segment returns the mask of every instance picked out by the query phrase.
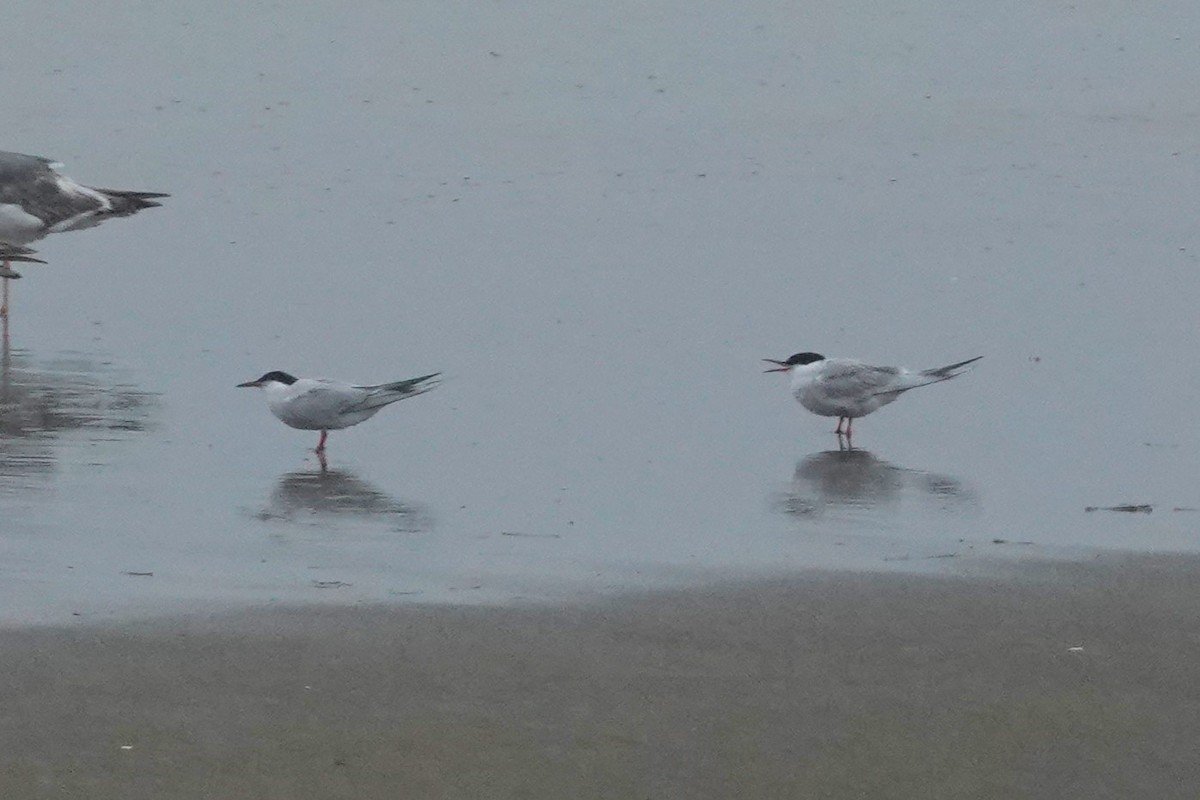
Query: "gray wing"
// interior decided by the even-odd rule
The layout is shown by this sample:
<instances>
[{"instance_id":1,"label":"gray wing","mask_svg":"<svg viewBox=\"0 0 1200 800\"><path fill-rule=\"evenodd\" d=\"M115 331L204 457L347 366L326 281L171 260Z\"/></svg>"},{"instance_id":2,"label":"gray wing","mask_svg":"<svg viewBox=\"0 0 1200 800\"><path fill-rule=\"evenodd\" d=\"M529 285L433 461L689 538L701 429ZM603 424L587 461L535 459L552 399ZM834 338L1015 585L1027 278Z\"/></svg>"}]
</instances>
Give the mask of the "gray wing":
<instances>
[{"instance_id":1,"label":"gray wing","mask_svg":"<svg viewBox=\"0 0 1200 800\"><path fill-rule=\"evenodd\" d=\"M823 393L832 400L856 398L903 391L906 387L897 380L901 373L899 368L874 366L850 360L829 360L822 372L820 380Z\"/></svg>"},{"instance_id":2,"label":"gray wing","mask_svg":"<svg viewBox=\"0 0 1200 800\"><path fill-rule=\"evenodd\" d=\"M304 400L318 407L327 409L332 408L340 412L352 410L361 405L368 395L367 391L360 387L333 381L323 381L303 395Z\"/></svg>"},{"instance_id":3,"label":"gray wing","mask_svg":"<svg viewBox=\"0 0 1200 800\"><path fill-rule=\"evenodd\" d=\"M341 414L354 410L363 403L367 393L357 387L332 382L319 384L292 398L288 401L286 413L289 419L320 425Z\"/></svg>"},{"instance_id":4,"label":"gray wing","mask_svg":"<svg viewBox=\"0 0 1200 800\"><path fill-rule=\"evenodd\" d=\"M51 167L52 161L39 157L6 152L0 154L0 204L18 205L27 213L44 221L47 227L84 213L92 212L102 207L102 202L91 196L63 194L58 182L59 176Z\"/></svg>"},{"instance_id":5,"label":"gray wing","mask_svg":"<svg viewBox=\"0 0 1200 800\"><path fill-rule=\"evenodd\" d=\"M60 176L52 167L53 162L47 158L21 155L17 152L6 152L0 159L0 203L18 205L27 213L40 219L48 228L65 221L102 210L104 206L103 199L78 192L64 192L59 182Z\"/></svg>"},{"instance_id":6,"label":"gray wing","mask_svg":"<svg viewBox=\"0 0 1200 800\"><path fill-rule=\"evenodd\" d=\"M160 205L153 199L169 196L161 193L99 189L83 186L57 172L55 168L58 164L50 159L10 152L0 152L0 204L12 204L20 207L27 213L44 221L46 229L66 223L67 230L77 227L89 227L110 216L127 216L139 210ZM75 190L65 190L61 181Z\"/></svg>"},{"instance_id":7,"label":"gray wing","mask_svg":"<svg viewBox=\"0 0 1200 800\"><path fill-rule=\"evenodd\" d=\"M0 183L5 185L29 183L47 175L53 178L54 173L50 166L54 162L50 159L11 152L0 151Z\"/></svg>"}]
</instances>

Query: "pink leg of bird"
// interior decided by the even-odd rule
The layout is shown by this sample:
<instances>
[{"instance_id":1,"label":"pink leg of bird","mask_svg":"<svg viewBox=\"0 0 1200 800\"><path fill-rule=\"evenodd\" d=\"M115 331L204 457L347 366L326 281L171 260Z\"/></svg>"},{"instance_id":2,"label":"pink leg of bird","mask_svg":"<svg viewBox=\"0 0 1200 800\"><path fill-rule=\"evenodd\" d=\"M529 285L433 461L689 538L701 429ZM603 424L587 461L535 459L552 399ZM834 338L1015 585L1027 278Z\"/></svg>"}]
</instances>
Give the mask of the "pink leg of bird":
<instances>
[{"instance_id":1,"label":"pink leg of bird","mask_svg":"<svg viewBox=\"0 0 1200 800\"><path fill-rule=\"evenodd\" d=\"M847 424L845 434L848 438L852 436L852 424L853 418L847 416Z\"/></svg>"},{"instance_id":2,"label":"pink leg of bird","mask_svg":"<svg viewBox=\"0 0 1200 800\"><path fill-rule=\"evenodd\" d=\"M842 428L842 423L846 418L842 416L839 416L837 427L835 430L835 434L839 434L839 435L843 433Z\"/></svg>"},{"instance_id":3,"label":"pink leg of bird","mask_svg":"<svg viewBox=\"0 0 1200 800\"><path fill-rule=\"evenodd\" d=\"M0 304L0 317L7 318L8 314L9 298L9 290L10 278L4 276L3 283L3 300ZM6 259L3 260L4 273L11 272L11 263Z\"/></svg>"},{"instance_id":4,"label":"pink leg of bird","mask_svg":"<svg viewBox=\"0 0 1200 800\"><path fill-rule=\"evenodd\" d=\"M319 453L324 453L325 447L327 436L327 431L322 430L318 446L317 445L316 452Z\"/></svg>"}]
</instances>

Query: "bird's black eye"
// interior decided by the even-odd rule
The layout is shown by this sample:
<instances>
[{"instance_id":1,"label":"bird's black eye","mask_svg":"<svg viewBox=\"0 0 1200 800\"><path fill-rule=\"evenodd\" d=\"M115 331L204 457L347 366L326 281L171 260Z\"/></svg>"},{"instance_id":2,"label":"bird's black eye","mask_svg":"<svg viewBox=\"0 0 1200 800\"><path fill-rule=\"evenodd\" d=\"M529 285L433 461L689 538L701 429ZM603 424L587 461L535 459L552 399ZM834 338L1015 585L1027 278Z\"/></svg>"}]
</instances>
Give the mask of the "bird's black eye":
<instances>
[{"instance_id":1,"label":"bird's black eye","mask_svg":"<svg viewBox=\"0 0 1200 800\"><path fill-rule=\"evenodd\" d=\"M259 380L261 382L275 381L286 385L290 385L296 382L297 378L285 372L279 371L272 371L263 375Z\"/></svg>"}]
</instances>

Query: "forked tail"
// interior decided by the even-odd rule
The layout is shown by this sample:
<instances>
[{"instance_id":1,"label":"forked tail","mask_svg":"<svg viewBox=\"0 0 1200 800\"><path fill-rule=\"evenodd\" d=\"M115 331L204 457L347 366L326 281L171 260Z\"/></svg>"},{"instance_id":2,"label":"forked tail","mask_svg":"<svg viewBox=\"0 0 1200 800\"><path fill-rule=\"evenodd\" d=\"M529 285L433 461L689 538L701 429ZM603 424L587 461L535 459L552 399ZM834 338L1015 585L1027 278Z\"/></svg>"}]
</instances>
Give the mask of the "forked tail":
<instances>
[{"instance_id":1,"label":"forked tail","mask_svg":"<svg viewBox=\"0 0 1200 800\"><path fill-rule=\"evenodd\" d=\"M437 379L441 373L434 373L420 377L369 387L370 392L365 407L378 407L422 394L431 390L441 383Z\"/></svg>"},{"instance_id":2,"label":"forked tail","mask_svg":"<svg viewBox=\"0 0 1200 800\"><path fill-rule=\"evenodd\" d=\"M899 389L902 392L944 381L958 376L966 372L963 368L981 359L981 356L941 367L908 374L916 381Z\"/></svg>"},{"instance_id":3,"label":"forked tail","mask_svg":"<svg viewBox=\"0 0 1200 800\"><path fill-rule=\"evenodd\" d=\"M949 365L918 372L905 372L901 381L895 388L876 393L881 395L898 394L914 389L944 381L958 376L966 372L963 368L981 359L982 356Z\"/></svg>"},{"instance_id":4,"label":"forked tail","mask_svg":"<svg viewBox=\"0 0 1200 800\"><path fill-rule=\"evenodd\" d=\"M962 368L975 362L981 359L981 356L934 369L924 370L920 374L925 377L932 378L931 383L949 379L957 376L965 372Z\"/></svg>"}]
</instances>

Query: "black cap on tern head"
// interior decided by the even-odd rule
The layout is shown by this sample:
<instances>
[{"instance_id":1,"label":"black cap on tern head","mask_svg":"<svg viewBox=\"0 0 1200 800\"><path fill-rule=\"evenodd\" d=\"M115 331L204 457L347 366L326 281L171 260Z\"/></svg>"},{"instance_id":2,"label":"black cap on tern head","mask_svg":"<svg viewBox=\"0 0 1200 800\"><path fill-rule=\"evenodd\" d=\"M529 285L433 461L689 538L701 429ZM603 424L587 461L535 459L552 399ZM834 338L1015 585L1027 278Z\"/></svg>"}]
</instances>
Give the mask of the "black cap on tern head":
<instances>
[{"instance_id":1,"label":"black cap on tern head","mask_svg":"<svg viewBox=\"0 0 1200 800\"><path fill-rule=\"evenodd\" d=\"M244 383L238 385L238 388L249 387L257 387L272 381L281 383L286 385L290 385L296 382L297 378L285 372L276 370L266 373L256 380Z\"/></svg>"},{"instance_id":2,"label":"black cap on tern head","mask_svg":"<svg viewBox=\"0 0 1200 800\"><path fill-rule=\"evenodd\" d=\"M775 368L766 370L766 372L786 372L795 366L811 364L820 361L825 360L825 356L811 352L801 352L793 355L784 361L780 361L772 359L763 359L768 363L776 364Z\"/></svg>"},{"instance_id":3,"label":"black cap on tern head","mask_svg":"<svg viewBox=\"0 0 1200 800\"><path fill-rule=\"evenodd\" d=\"M788 358L785 363L790 366L805 365L826 359L823 355L811 352L804 352L795 354Z\"/></svg>"}]
</instances>

